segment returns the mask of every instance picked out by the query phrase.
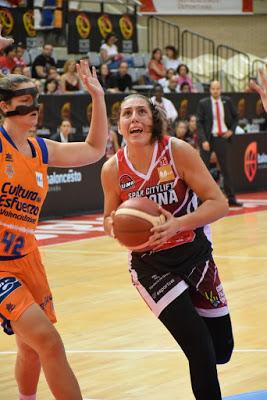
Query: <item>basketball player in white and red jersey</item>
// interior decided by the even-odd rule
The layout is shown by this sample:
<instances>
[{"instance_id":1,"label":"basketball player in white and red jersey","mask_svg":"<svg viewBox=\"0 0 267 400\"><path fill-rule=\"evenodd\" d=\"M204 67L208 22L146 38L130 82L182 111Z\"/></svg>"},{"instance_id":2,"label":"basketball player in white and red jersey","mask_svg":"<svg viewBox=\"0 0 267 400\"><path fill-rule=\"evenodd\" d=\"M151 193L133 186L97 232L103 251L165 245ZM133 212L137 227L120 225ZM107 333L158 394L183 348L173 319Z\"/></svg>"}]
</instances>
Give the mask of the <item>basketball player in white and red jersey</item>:
<instances>
[{"instance_id":1,"label":"basketball player in white and red jersey","mask_svg":"<svg viewBox=\"0 0 267 400\"><path fill-rule=\"evenodd\" d=\"M104 164L101 177L105 196L104 217L104 226L107 233L112 235L113 213L123 201L138 196L147 197L157 202L166 219L165 224L152 229L149 250L130 253L129 266L133 283L149 307L170 332L182 349L189 361L192 389L197 400L221 400L221 393L215 365L228 362L233 350L233 338L228 306L213 257L211 243L204 231L204 227L225 215L229 209L224 196L211 176L196 151L188 144L176 138L162 135L162 118L159 110L144 96L134 93L122 101L118 128L127 144ZM198 207L197 196L202 202Z\"/></svg>"}]
</instances>

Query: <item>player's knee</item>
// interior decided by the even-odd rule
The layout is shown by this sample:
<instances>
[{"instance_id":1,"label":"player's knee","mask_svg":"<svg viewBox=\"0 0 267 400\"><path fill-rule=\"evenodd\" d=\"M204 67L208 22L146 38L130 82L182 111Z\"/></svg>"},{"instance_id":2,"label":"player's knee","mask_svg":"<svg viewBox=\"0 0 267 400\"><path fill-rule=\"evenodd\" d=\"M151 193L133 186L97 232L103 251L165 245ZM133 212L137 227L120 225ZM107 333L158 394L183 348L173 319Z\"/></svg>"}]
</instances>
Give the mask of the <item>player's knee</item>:
<instances>
[{"instance_id":1,"label":"player's knee","mask_svg":"<svg viewBox=\"0 0 267 400\"><path fill-rule=\"evenodd\" d=\"M216 360L217 364L224 364L228 362L231 358L233 352L234 344L233 340L232 339L222 347L220 349L216 349Z\"/></svg>"}]
</instances>

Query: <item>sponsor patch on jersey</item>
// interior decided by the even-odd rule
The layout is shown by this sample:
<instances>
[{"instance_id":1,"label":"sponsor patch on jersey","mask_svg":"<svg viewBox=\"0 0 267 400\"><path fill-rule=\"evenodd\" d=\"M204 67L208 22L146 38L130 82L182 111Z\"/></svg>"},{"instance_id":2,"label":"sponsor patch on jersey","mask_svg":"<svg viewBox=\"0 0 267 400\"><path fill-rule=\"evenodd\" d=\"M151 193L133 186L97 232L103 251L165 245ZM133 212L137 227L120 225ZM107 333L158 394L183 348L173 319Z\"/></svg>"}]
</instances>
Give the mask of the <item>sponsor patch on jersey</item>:
<instances>
[{"instance_id":1,"label":"sponsor patch on jersey","mask_svg":"<svg viewBox=\"0 0 267 400\"><path fill-rule=\"evenodd\" d=\"M165 165L157 168L159 176L159 181L161 182L165 182L170 181L175 179L175 176L173 171L171 165Z\"/></svg>"},{"instance_id":2,"label":"sponsor patch on jersey","mask_svg":"<svg viewBox=\"0 0 267 400\"><path fill-rule=\"evenodd\" d=\"M133 187L135 184L134 180L129 176L129 175L125 174L120 177L120 188L123 190L128 190L128 189Z\"/></svg>"},{"instance_id":3,"label":"sponsor patch on jersey","mask_svg":"<svg viewBox=\"0 0 267 400\"><path fill-rule=\"evenodd\" d=\"M8 277L0 279L0 303L8 296L14 291L21 286L22 286L20 282L14 277Z\"/></svg>"},{"instance_id":4,"label":"sponsor patch on jersey","mask_svg":"<svg viewBox=\"0 0 267 400\"><path fill-rule=\"evenodd\" d=\"M5 157L5 161L9 162L13 162L13 159L12 154L8 153L6 153Z\"/></svg>"},{"instance_id":5,"label":"sponsor patch on jersey","mask_svg":"<svg viewBox=\"0 0 267 400\"><path fill-rule=\"evenodd\" d=\"M38 186L43 188L43 174L40 172L36 172L36 178L37 184Z\"/></svg>"},{"instance_id":6,"label":"sponsor patch on jersey","mask_svg":"<svg viewBox=\"0 0 267 400\"><path fill-rule=\"evenodd\" d=\"M12 164L7 164L5 170L5 172L9 179L13 179L11 178L14 176L15 172Z\"/></svg>"}]
</instances>

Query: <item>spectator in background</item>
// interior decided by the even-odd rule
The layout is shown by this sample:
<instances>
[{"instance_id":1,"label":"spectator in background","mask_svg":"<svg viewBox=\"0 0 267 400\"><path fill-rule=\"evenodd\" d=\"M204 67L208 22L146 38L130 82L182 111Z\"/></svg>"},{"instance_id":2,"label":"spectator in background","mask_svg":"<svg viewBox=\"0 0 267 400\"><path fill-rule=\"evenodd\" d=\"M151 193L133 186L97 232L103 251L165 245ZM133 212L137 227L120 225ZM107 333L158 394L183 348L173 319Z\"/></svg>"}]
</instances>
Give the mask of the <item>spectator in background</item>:
<instances>
[{"instance_id":1,"label":"spectator in background","mask_svg":"<svg viewBox=\"0 0 267 400\"><path fill-rule=\"evenodd\" d=\"M58 133L55 134L50 137L50 139L58 142L67 143L72 141L70 136L71 134L72 126L69 120L62 120L62 121L59 127Z\"/></svg>"},{"instance_id":2,"label":"spectator in background","mask_svg":"<svg viewBox=\"0 0 267 400\"><path fill-rule=\"evenodd\" d=\"M187 65L185 64L180 64L177 69L177 75L178 73L177 81L180 87L185 82L189 84L190 88L190 92L194 91L193 90L193 83L191 78L189 75L189 69Z\"/></svg>"},{"instance_id":3,"label":"spectator in background","mask_svg":"<svg viewBox=\"0 0 267 400\"><path fill-rule=\"evenodd\" d=\"M59 94L59 85L57 80L52 78L50 78L46 80L44 84L44 94Z\"/></svg>"},{"instance_id":4,"label":"spectator in background","mask_svg":"<svg viewBox=\"0 0 267 400\"><path fill-rule=\"evenodd\" d=\"M63 94L66 93L71 93L79 91L82 89L80 80L76 70L76 62L74 59L70 59L65 62L63 69L64 73L61 77L61 89Z\"/></svg>"},{"instance_id":5,"label":"spectator in background","mask_svg":"<svg viewBox=\"0 0 267 400\"><path fill-rule=\"evenodd\" d=\"M62 87L61 76L58 72L57 68L54 66L50 66L48 70L47 79L55 79L58 83L58 90L61 94L62 92Z\"/></svg>"},{"instance_id":6,"label":"spectator in background","mask_svg":"<svg viewBox=\"0 0 267 400\"><path fill-rule=\"evenodd\" d=\"M16 65L15 59L16 53L16 46L12 44L13 45L11 45L7 47L3 50L4 54L5 55L0 56L0 68L1 72L5 75L9 74Z\"/></svg>"},{"instance_id":7,"label":"spectator in background","mask_svg":"<svg viewBox=\"0 0 267 400\"><path fill-rule=\"evenodd\" d=\"M112 74L111 73L109 67L107 63L102 63L99 68L98 79L101 85L106 92L109 87L110 87L110 83Z\"/></svg>"},{"instance_id":8,"label":"spectator in background","mask_svg":"<svg viewBox=\"0 0 267 400\"><path fill-rule=\"evenodd\" d=\"M53 50L53 46L49 44L45 44L42 50L42 54L38 55L34 60L32 66L32 76L33 78L42 79L47 79L48 71L49 67L52 66L56 66L56 64L55 60L52 56Z\"/></svg>"},{"instance_id":9,"label":"spectator in background","mask_svg":"<svg viewBox=\"0 0 267 400\"><path fill-rule=\"evenodd\" d=\"M32 77L31 72L31 68L29 66L25 66L24 68L23 66L22 73L23 75L28 77L30 78Z\"/></svg>"},{"instance_id":10,"label":"spectator in background","mask_svg":"<svg viewBox=\"0 0 267 400\"><path fill-rule=\"evenodd\" d=\"M170 78L173 76L175 76L175 70L173 68L169 68L168 70L167 68L166 74L164 78L158 80L158 82L162 87L163 89L167 87L169 83Z\"/></svg>"},{"instance_id":11,"label":"spectator in background","mask_svg":"<svg viewBox=\"0 0 267 400\"><path fill-rule=\"evenodd\" d=\"M128 73L128 63L124 61L122 61L119 66L118 72L110 77L110 85L108 91L115 92L128 92L132 90L132 78Z\"/></svg>"},{"instance_id":12,"label":"spectator in background","mask_svg":"<svg viewBox=\"0 0 267 400\"><path fill-rule=\"evenodd\" d=\"M167 86L163 88L164 93L179 93L180 91L179 86L177 81L177 77L175 75L170 78Z\"/></svg>"},{"instance_id":13,"label":"spectator in background","mask_svg":"<svg viewBox=\"0 0 267 400\"><path fill-rule=\"evenodd\" d=\"M32 80L37 88L39 93L39 95L44 93L44 86L41 80L36 79L32 79Z\"/></svg>"},{"instance_id":14,"label":"spectator in background","mask_svg":"<svg viewBox=\"0 0 267 400\"><path fill-rule=\"evenodd\" d=\"M194 148L198 148L198 142L197 123L197 119L196 115L193 114L189 116L188 120L187 131L185 137L187 138L186 141L191 144Z\"/></svg>"},{"instance_id":15,"label":"spectator in background","mask_svg":"<svg viewBox=\"0 0 267 400\"><path fill-rule=\"evenodd\" d=\"M154 95L154 96L151 97L151 101L154 105L158 106L158 108L162 110L166 117L167 125L164 130L165 132L169 131L172 136L174 134L174 130L175 122L178 117L178 113L174 105L171 101L164 97L164 93L162 88L160 84L156 84L153 91Z\"/></svg>"},{"instance_id":16,"label":"spectator in background","mask_svg":"<svg viewBox=\"0 0 267 400\"><path fill-rule=\"evenodd\" d=\"M185 140L185 136L187 131L187 121L183 120L178 120L175 127L175 136L180 139L183 140Z\"/></svg>"},{"instance_id":17,"label":"spectator in background","mask_svg":"<svg viewBox=\"0 0 267 400\"><path fill-rule=\"evenodd\" d=\"M229 162L229 155L232 136L233 138L238 121L238 114L230 98L225 96L221 96L221 87L219 81L212 81L210 87L210 96L200 100L197 111L198 131L200 154L208 169L209 167L211 151L214 151L219 162L224 182L224 192L228 199L229 206L243 206L236 199Z\"/></svg>"},{"instance_id":18,"label":"spectator in background","mask_svg":"<svg viewBox=\"0 0 267 400\"><path fill-rule=\"evenodd\" d=\"M24 44L20 42L17 45L16 50L16 54L14 58L16 65L21 65L19 66L25 67L27 65L24 59L23 58L26 48Z\"/></svg>"},{"instance_id":19,"label":"spectator in background","mask_svg":"<svg viewBox=\"0 0 267 400\"><path fill-rule=\"evenodd\" d=\"M23 67L20 65L15 65L12 69L10 73L13 74L18 74L22 75L23 73Z\"/></svg>"},{"instance_id":20,"label":"spectator in background","mask_svg":"<svg viewBox=\"0 0 267 400\"><path fill-rule=\"evenodd\" d=\"M173 46L171 45L169 45L165 47L165 54L163 57L163 62L165 66L166 70L167 69L173 68L176 71L181 62L178 57L178 53L177 49Z\"/></svg>"},{"instance_id":21,"label":"spectator in background","mask_svg":"<svg viewBox=\"0 0 267 400\"><path fill-rule=\"evenodd\" d=\"M118 48L116 44L118 40L117 35L113 32L111 32L106 35L105 41L106 42L101 45L100 49L100 53L101 63L108 63L108 64L111 69L114 68L118 68L120 62L122 61L123 57L118 51Z\"/></svg>"},{"instance_id":22,"label":"spectator in background","mask_svg":"<svg viewBox=\"0 0 267 400\"><path fill-rule=\"evenodd\" d=\"M180 86L180 92L183 93L190 93L191 91L190 84L187 82L183 82Z\"/></svg>"},{"instance_id":23,"label":"spectator in background","mask_svg":"<svg viewBox=\"0 0 267 400\"><path fill-rule=\"evenodd\" d=\"M105 152L106 158L109 158L116 153L119 148L118 138L116 133L111 127L111 123L109 119L108 124L108 138L106 148L106 154Z\"/></svg>"},{"instance_id":24,"label":"spectator in background","mask_svg":"<svg viewBox=\"0 0 267 400\"><path fill-rule=\"evenodd\" d=\"M155 48L152 53L152 56L148 64L148 74L151 81L156 83L161 79L165 77L166 73L166 69L162 61L162 52L160 48Z\"/></svg>"}]
</instances>

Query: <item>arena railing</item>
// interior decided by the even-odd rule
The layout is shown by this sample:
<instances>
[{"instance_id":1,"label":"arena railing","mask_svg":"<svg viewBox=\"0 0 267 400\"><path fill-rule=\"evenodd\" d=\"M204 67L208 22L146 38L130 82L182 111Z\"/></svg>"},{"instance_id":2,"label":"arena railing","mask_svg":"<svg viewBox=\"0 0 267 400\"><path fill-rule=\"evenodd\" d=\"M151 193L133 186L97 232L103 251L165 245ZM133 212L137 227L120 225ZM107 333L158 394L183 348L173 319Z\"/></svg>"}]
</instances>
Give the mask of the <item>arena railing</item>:
<instances>
[{"instance_id":1,"label":"arena railing","mask_svg":"<svg viewBox=\"0 0 267 400\"><path fill-rule=\"evenodd\" d=\"M228 46L224 45L217 45L216 55L217 61L218 66L216 79L217 79L221 82L222 90L228 92L237 91L242 92L247 86L249 82L250 74L250 57L245 53Z\"/></svg>"},{"instance_id":2,"label":"arena railing","mask_svg":"<svg viewBox=\"0 0 267 400\"><path fill-rule=\"evenodd\" d=\"M183 30L181 37L181 58L183 62L187 64L189 68L194 80L201 82L203 84L209 84L210 80L214 80L215 74L215 45L214 41L206 37L196 33L188 30Z\"/></svg>"},{"instance_id":3,"label":"arena railing","mask_svg":"<svg viewBox=\"0 0 267 400\"><path fill-rule=\"evenodd\" d=\"M178 25L172 23L158 17L150 16L147 22L147 44L148 52L152 52L154 48L159 48L163 50L166 46L170 45L174 46L177 50L178 56L180 51L180 29Z\"/></svg>"}]
</instances>

